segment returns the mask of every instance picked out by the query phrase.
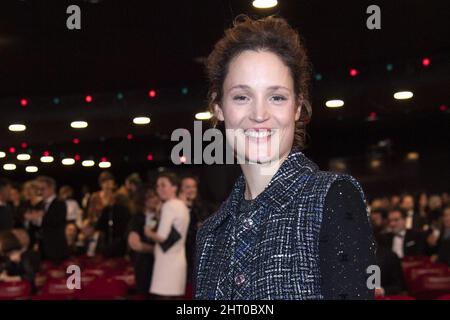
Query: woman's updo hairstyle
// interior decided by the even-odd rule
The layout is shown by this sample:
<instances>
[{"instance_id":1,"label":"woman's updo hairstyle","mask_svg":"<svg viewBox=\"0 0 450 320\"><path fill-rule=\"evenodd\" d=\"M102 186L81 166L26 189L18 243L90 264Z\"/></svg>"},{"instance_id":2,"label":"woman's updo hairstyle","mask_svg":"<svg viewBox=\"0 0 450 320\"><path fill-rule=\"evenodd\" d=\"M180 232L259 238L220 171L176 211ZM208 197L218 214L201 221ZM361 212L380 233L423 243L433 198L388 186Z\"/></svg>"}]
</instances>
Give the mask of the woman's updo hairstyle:
<instances>
[{"instance_id":1,"label":"woman's updo hairstyle","mask_svg":"<svg viewBox=\"0 0 450 320\"><path fill-rule=\"evenodd\" d=\"M309 94L308 89L311 76L311 68L305 47L299 33L290 26L284 18L271 16L256 20L244 15L239 15L234 21L233 26L225 31L225 35L215 45L213 50L206 60L206 69L209 82L208 101L208 107L211 113L214 114L214 104L222 106L223 86L228 70L230 62L238 55L246 50L271 52L277 55L289 69L293 79L295 93L302 105L300 118L296 123L293 146L301 150L305 148L306 126L310 120L312 111L309 102ZM213 126L219 121L213 116Z\"/></svg>"}]
</instances>

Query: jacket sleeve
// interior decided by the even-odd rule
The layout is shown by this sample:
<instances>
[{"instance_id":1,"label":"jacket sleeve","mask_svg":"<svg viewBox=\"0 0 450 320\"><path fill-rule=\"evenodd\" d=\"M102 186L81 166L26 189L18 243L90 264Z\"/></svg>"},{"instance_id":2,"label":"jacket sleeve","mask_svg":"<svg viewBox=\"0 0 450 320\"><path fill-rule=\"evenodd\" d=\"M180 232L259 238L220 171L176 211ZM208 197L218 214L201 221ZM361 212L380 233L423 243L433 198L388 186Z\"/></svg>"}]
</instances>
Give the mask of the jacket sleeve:
<instances>
[{"instance_id":1,"label":"jacket sleeve","mask_svg":"<svg viewBox=\"0 0 450 320\"><path fill-rule=\"evenodd\" d=\"M63 201L56 200L53 204L53 209L52 207L51 212L46 219L46 223L47 227L52 228L64 228L66 223L66 214L67 212L66 203Z\"/></svg>"},{"instance_id":2,"label":"jacket sleeve","mask_svg":"<svg viewBox=\"0 0 450 320\"><path fill-rule=\"evenodd\" d=\"M366 270L371 265L376 265L375 251L372 230L369 224L365 202L360 192L352 182L345 180L336 180L331 186L326 196L323 211L322 223L319 240L319 246L322 292L324 299L342 300L349 299L374 299L374 290L368 288L367 283L368 274Z\"/></svg>"}]
</instances>

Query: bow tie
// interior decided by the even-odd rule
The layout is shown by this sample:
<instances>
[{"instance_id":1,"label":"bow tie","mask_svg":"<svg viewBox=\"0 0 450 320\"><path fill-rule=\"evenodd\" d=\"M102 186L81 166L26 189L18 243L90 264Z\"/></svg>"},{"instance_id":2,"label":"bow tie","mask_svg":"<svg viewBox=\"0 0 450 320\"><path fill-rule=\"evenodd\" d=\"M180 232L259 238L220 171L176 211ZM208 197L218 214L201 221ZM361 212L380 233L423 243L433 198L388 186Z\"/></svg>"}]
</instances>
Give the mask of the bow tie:
<instances>
[{"instance_id":1,"label":"bow tie","mask_svg":"<svg viewBox=\"0 0 450 320\"><path fill-rule=\"evenodd\" d=\"M396 236L394 237L403 238L406 236L400 233L398 233L394 235Z\"/></svg>"}]
</instances>

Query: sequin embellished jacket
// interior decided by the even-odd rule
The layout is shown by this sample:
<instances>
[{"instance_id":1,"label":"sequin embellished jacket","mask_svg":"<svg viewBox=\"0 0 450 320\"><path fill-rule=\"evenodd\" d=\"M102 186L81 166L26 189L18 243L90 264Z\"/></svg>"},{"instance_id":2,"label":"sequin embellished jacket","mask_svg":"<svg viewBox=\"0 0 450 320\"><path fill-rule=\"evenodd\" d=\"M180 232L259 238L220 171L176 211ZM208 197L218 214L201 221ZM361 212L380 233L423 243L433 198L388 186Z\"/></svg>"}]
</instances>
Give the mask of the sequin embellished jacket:
<instances>
[{"instance_id":1,"label":"sequin embellished jacket","mask_svg":"<svg viewBox=\"0 0 450 320\"><path fill-rule=\"evenodd\" d=\"M293 150L272 178L268 186L255 200L256 206L250 217L239 217L239 205L245 189L245 181L242 175L237 180L231 194L215 214L208 218L197 234L197 248L194 293L196 299L224 299L228 300L239 299L323 299L320 268L319 249L319 241L325 197L332 183L338 180L348 181L356 187L364 202L364 194L358 182L349 175L322 171L300 151Z\"/></svg>"}]
</instances>

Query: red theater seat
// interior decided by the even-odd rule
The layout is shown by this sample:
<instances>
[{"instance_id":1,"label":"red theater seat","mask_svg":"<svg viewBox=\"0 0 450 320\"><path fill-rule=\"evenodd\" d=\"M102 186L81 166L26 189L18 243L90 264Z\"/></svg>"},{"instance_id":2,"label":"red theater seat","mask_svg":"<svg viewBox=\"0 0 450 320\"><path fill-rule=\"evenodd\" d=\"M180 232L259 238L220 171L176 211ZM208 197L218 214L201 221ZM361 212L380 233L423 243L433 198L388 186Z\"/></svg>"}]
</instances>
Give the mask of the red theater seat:
<instances>
[{"instance_id":1,"label":"red theater seat","mask_svg":"<svg viewBox=\"0 0 450 320\"><path fill-rule=\"evenodd\" d=\"M413 292L414 296L418 299L425 300L429 300L436 299L446 294L450 294L450 274L436 275L432 275L426 274L418 278L415 288L415 292Z\"/></svg>"},{"instance_id":2,"label":"red theater seat","mask_svg":"<svg viewBox=\"0 0 450 320\"><path fill-rule=\"evenodd\" d=\"M29 298L31 293L31 286L29 282L25 281L16 281L14 282L0 282L0 300L23 300Z\"/></svg>"},{"instance_id":3,"label":"red theater seat","mask_svg":"<svg viewBox=\"0 0 450 320\"><path fill-rule=\"evenodd\" d=\"M434 264L435 265L430 265L415 267L405 272L405 279L407 287L409 292L415 292L421 288L418 288L419 283L419 279L423 276L428 275L444 275L448 274L448 268L446 265Z\"/></svg>"},{"instance_id":4,"label":"red theater seat","mask_svg":"<svg viewBox=\"0 0 450 320\"><path fill-rule=\"evenodd\" d=\"M121 273L117 274L111 277L114 279L122 281L129 287L127 288L134 288L136 285L135 280L135 276L134 271L126 269Z\"/></svg>"},{"instance_id":5,"label":"red theater seat","mask_svg":"<svg viewBox=\"0 0 450 320\"><path fill-rule=\"evenodd\" d=\"M98 278L93 281L84 287L76 293L76 299L83 300L106 300L123 299L126 297L128 288L126 284L122 281L114 279Z\"/></svg>"},{"instance_id":6,"label":"red theater seat","mask_svg":"<svg viewBox=\"0 0 450 320\"><path fill-rule=\"evenodd\" d=\"M61 279L51 279L47 281L41 290L37 295L32 298L34 300L70 300L74 298L75 293L78 289L69 289L67 286L67 281L65 277Z\"/></svg>"},{"instance_id":7,"label":"red theater seat","mask_svg":"<svg viewBox=\"0 0 450 320\"><path fill-rule=\"evenodd\" d=\"M411 296L397 295L393 295L389 296L380 296L376 297L376 300L416 300L415 298Z\"/></svg>"}]
</instances>

